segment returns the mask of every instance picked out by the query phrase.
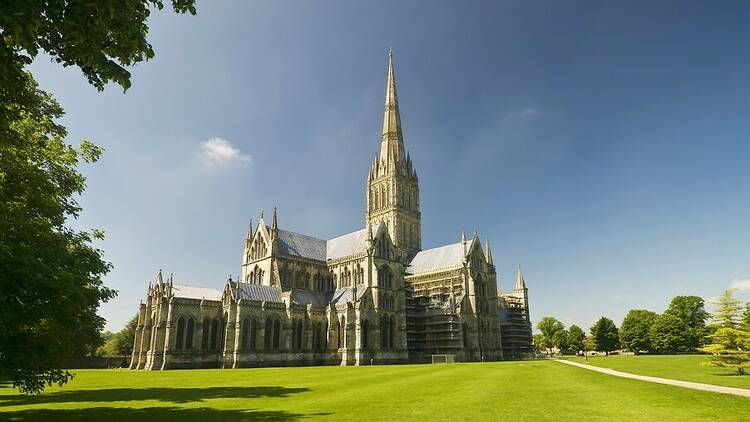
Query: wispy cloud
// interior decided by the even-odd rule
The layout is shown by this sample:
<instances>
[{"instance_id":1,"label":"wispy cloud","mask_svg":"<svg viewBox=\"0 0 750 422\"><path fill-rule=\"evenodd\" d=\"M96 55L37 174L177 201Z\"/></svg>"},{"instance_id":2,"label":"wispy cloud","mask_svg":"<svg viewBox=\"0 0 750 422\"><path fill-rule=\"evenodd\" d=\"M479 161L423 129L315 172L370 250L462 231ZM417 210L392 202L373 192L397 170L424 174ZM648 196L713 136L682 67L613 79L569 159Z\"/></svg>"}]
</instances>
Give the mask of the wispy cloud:
<instances>
[{"instance_id":1,"label":"wispy cloud","mask_svg":"<svg viewBox=\"0 0 750 422\"><path fill-rule=\"evenodd\" d=\"M745 291L750 290L750 279L743 279L735 278L731 283L730 288L732 289L736 289L739 291Z\"/></svg>"},{"instance_id":2,"label":"wispy cloud","mask_svg":"<svg viewBox=\"0 0 750 422\"><path fill-rule=\"evenodd\" d=\"M540 113L536 109L532 107L531 108L527 108L517 113L520 116L534 116Z\"/></svg>"},{"instance_id":3,"label":"wispy cloud","mask_svg":"<svg viewBox=\"0 0 750 422\"><path fill-rule=\"evenodd\" d=\"M223 167L229 165L239 165L243 167L249 165L251 161L251 157L238 149L228 140L218 137L214 137L200 143L199 156L204 163L210 167Z\"/></svg>"}]
</instances>

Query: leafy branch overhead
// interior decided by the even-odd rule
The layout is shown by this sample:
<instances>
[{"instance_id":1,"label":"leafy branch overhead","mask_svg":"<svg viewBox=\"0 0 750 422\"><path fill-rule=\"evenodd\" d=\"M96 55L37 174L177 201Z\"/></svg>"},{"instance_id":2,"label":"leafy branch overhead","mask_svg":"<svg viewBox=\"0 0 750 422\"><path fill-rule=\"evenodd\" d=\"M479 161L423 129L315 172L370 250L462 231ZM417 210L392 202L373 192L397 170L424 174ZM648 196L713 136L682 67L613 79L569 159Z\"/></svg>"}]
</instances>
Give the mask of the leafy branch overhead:
<instances>
[{"instance_id":1,"label":"leafy branch overhead","mask_svg":"<svg viewBox=\"0 0 750 422\"><path fill-rule=\"evenodd\" d=\"M112 267L103 258L103 251L92 246L93 239L103 239L103 231L75 231L67 226L71 218L76 218L82 210L75 198L85 190L85 179L78 169L80 162L96 162L104 150L89 141L83 141L77 149L66 143L67 130L58 121L64 111L50 94L39 89L26 67L42 53L61 66L77 66L92 86L101 91L111 81L128 90L131 75L127 68L155 56L154 49L147 39L150 11L164 9L163 0L111 0L95 1L53 0L43 1L9 0L0 3L0 124L0 339L0 378L9 380L24 392L40 392L46 385L66 383L72 375L64 369L67 358L92 354L101 343L100 333L105 320L96 314L100 304L113 298L117 292L103 285L103 277ZM195 14L195 0L171 0L174 12Z\"/></svg>"},{"instance_id":2,"label":"leafy branch overhead","mask_svg":"<svg viewBox=\"0 0 750 422\"><path fill-rule=\"evenodd\" d=\"M18 78L22 67L29 64L43 50L52 60L65 66L78 66L91 84L101 91L110 80L127 89L130 85L130 73L125 67L153 58L155 54L152 45L147 41L148 29L147 20L153 8L160 10L165 6L163 0L114 0L87 2L64 0L52 0L43 2L16 0L1 3L0 8L0 26L5 43L0 45L1 55L0 81L5 82L12 78ZM196 13L194 0L172 0L172 7L176 13Z\"/></svg>"}]
</instances>

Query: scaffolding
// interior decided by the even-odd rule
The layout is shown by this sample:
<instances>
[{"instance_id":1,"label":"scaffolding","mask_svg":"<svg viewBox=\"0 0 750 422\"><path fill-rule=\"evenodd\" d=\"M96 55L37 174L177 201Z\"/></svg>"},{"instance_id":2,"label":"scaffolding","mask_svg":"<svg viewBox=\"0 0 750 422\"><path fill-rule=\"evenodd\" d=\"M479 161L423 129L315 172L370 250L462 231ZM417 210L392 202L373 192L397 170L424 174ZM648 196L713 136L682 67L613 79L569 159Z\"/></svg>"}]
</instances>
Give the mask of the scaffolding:
<instances>
[{"instance_id":1,"label":"scaffolding","mask_svg":"<svg viewBox=\"0 0 750 422\"><path fill-rule=\"evenodd\" d=\"M462 326L458 309L456 305L459 300L452 294L453 280L446 278L446 279L421 283L408 283L406 291L407 334L410 356L413 361L429 362L432 355L455 355L461 353L463 346Z\"/></svg>"},{"instance_id":2,"label":"scaffolding","mask_svg":"<svg viewBox=\"0 0 750 422\"><path fill-rule=\"evenodd\" d=\"M522 299L511 295L503 295L499 301L499 313L501 329L501 336L503 351L503 355L505 359L518 359L532 356L533 352L532 329L528 309Z\"/></svg>"}]
</instances>

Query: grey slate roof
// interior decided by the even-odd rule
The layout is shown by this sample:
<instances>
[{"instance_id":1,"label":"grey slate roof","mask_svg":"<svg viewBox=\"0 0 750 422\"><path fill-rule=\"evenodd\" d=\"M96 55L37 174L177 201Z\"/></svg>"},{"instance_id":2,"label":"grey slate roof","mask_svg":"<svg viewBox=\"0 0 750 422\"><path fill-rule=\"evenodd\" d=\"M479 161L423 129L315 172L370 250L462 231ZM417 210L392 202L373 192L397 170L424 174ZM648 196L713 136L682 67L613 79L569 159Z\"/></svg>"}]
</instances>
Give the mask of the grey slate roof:
<instances>
[{"instance_id":1,"label":"grey slate roof","mask_svg":"<svg viewBox=\"0 0 750 422\"><path fill-rule=\"evenodd\" d=\"M353 292L351 288L344 288L335 291L332 299L331 300L331 305L337 305L352 301L353 296Z\"/></svg>"},{"instance_id":2,"label":"grey slate roof","mask_svg":"<svg viewBox=\"0 0 750 422\"><path fill-rule=\"evenodd\" d=\"M456 243L443 246L418 252L413 258L410 263L407 272L414 274L442 269L454 268L462 265L463 255L463 246L461 242Z\"/></svg>"},{"instance_id":3,"label":"grey slate roof","mask_svg":"<svg viewBox=\"0 0 750 422\"><path fill-rule=\"evenodd\" d=\"M236 287L237 291L237 299L251 300L271 302L282 303L281 295L278 289L274 287L255 284L241 283L237 283Z\"/></svg>"},{"instance_id":4,"label":"grey slate roof","mask_svg":"<svg viewBox=\"0 0 750 422\"><path fill-rule=\"evenodd\" d=\"M172 291L174 296L180 298L201 299L212 300L216 301L221 300L222 292L218 290L209 288L192 286L173 284Z\"/></svg>"},{"instance_id":5,"label":"grey slate roof","mask_svg":"<svg viewBox=\"0 0 750 422\"><path fill-rule=\"evenodd\" d=\"M331 305L333 306L346 303L352 301L354 296L354 288L342 288L333 292L333 296L330 300ZM363 287L357 289L357 299L361 299L367 289L363 285Z\"/></svg>"},{"instance_id":6,"label":"grey slate roof","mask_svg":"<svg viewBox=\"0 0 750 422\"><path fill-rule=\"evenodd\" d=\"M337 237L327 241L326 244L326 258L332 260L366 251L366 242L368 233L366 228Z\"/></svg>"},{"instance_id":7,"label":"grey slate roof","mask_svg":"<svg viewBox=\"0 0 750 422\"><path fill-rule=\"evenodd\" d=\"M292 303L303 305L311 304L315 307L326 307L330 301L331 295L327 292L320 292L301 289L292 289L290 293Z\"/></svg>"},{"instance_id":8,"label":"grey slate roof","mask_svg":"<svg viewBox=\"0 0 750 422\"><path fill-rule=\"evenodd\" d=\"M332 260L364 252L366 251L366 243L368 235L368 228L359 230L328 240L326 246L326 253L327 259ZM380 226L380 224L372 226L373 236L376 236Z\"/></svg>"},{"instance_id":9,"label":"grey slate roof","mask_svg":"<svg viewBox=\"0 0 750 422\"><path fill-rule=\"evenodd\" d=\"M366 242L368 234L367 227L360 230L339 236L328 241L305 235L281 229L278 230L279 238L279 248L280 252L288 255L308 258L321 261L332 260L360 253L366 251ZM373 234L377 233L378 227L373 225Z\"/></svg>"},{"instance_id":10,"label":"grey slate roof","mask_svg":"<svg viewBox=\"0 0 750 422\"><path fill-rule=\"evenodd\" d=\"M326 241L309 236L280 229L278 230L279 240L279 249L282 253L294 256L298 256L322 261L326 261Z\"/></svg>"}]
</instances>

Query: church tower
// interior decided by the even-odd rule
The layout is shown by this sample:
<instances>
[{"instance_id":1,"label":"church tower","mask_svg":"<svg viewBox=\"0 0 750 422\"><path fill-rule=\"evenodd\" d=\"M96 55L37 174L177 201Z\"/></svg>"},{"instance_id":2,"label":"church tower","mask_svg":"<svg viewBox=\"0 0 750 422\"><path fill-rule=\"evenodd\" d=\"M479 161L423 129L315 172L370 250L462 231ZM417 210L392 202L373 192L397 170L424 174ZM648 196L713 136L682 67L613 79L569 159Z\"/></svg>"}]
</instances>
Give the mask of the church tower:
<instances>
[{"instance_id":1,"label":"church tower","mask_svg":"<svg viewBox=\"0 0 750 422\"><path fill-rule=\"evenodd\" d=\"M421 249L421 217L419 205L419 195L418 178L409 155L405 152L397 94L392 52L389 52L384 115L381 133L380 152L374 159L368 176L366 206L366 225L375 225L383 221L387 226L390 236L405 257L413 255Z\"/></svg>"}]
</instances>

